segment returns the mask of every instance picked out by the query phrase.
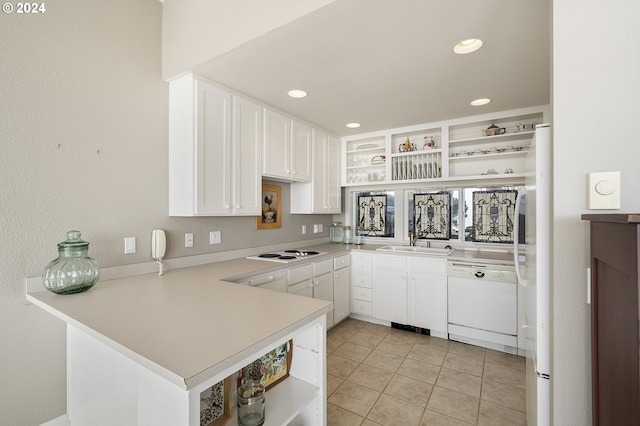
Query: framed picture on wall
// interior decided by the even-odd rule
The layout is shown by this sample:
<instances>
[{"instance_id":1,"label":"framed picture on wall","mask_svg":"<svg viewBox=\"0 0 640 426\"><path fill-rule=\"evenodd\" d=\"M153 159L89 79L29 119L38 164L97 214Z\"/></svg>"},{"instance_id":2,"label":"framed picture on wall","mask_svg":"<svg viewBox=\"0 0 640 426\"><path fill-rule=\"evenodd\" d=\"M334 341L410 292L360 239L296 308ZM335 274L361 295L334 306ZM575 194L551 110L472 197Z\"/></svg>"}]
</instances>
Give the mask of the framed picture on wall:
<instances>
[{"instance_id":1,"label":"framed picture on wall","mask_svg":"<svg viewBox=\"0 0 640 426\"><path fill-rule=\"evenodd\" d=\"M257 217L257 229L281 228L281 187L276 185L270 185L262 184L262 201L261 216Z\"/></svg>"}]
</instances>

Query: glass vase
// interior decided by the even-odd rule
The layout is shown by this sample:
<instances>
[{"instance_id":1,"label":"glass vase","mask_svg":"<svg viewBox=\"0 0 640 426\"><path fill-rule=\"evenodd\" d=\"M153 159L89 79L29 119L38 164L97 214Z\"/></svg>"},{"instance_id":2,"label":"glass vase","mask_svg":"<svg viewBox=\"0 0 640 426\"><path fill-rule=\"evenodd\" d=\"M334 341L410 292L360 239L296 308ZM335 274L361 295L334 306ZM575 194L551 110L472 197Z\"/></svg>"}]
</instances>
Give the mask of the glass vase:
<instances>
[{"instance_id":1,"label":"glass vase","mask_svg":"<svg viewBox=\"0 0 640 426\"><path fill-rule=\"evenodd\" d=\"M67 232L67 240L62 242L58 243L58 257L49 263L44 270L42 277L45 288L50 291L57 294L69 294L83 292L95 285L99 278L100 274L99 267L96 261L88 256L88 249L89 243L82 240L80 231L73 230Z\"/></svg>"}]
</instances>

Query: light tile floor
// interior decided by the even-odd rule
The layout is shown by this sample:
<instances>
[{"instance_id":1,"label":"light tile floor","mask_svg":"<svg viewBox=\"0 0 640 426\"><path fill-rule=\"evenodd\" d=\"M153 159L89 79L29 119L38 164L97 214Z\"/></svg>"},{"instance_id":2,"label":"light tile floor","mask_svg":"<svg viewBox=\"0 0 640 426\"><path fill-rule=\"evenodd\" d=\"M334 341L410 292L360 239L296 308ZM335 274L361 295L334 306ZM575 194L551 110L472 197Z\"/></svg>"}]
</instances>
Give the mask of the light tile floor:
<instances>
[{"instance_id":1,"label":"light tile floor","mask_svg":"<svg viewBox=\"0 0 640 426\"><path fill-rule=\"evenodd\" d=\"M478 425L526 425L525 406L525 358L483 348L423 335L348 318L329 331L327 339L327 396L328 426L455 425L459 426Z\"/></svg>"}]
</instances>

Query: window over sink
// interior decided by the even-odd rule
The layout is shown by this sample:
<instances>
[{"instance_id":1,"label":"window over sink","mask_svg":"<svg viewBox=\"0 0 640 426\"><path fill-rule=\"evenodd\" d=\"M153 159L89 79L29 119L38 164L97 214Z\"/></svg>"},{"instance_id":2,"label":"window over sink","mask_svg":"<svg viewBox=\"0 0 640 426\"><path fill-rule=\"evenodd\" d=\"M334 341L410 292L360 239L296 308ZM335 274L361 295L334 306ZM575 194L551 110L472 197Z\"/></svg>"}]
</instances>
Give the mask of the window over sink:
<instances>
[{"instance_id":1,"label":"window over sink","mask_svg":"<svg viewBox=\"0 0 640 426\"><path fill-rule=\"evenodd\" d=\"M375 192L358 192L354 194L355 206L354 210L355 216L355 229L358 235L366 237L393 238L395 235L395 195L394 191L389 191L383 192L377 191Z\"/></svg>"},{"instance_id":2,"label":"window over sink","mask_svg":"<svg viewBox=\"0 0 640 426\"><path fill-rule=\"evenodd\" d=\"M519 210L515 205L518 188L513 186L486 187L475 186L471 187L377 191L354 191L351 198L353 227L358 235L364 236L367 241L374 242L379 238L385 239L408 240L408 235L418 227L419 241L447 241L474 245L489 244L512 245L515 238L515 221L519 224L519 235L517 240L524 244L525 197L521 198Z\"/></svg>"}]
</instances>

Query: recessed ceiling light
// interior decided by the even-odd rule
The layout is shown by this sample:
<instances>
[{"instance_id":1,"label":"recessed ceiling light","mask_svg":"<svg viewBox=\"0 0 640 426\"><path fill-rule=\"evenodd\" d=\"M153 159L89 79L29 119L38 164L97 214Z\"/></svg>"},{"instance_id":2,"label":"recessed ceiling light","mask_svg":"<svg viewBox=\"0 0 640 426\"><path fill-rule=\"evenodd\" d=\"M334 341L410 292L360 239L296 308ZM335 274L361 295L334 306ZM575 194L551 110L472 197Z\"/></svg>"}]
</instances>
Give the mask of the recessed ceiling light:
<instances>
[{"instance_id":1,"label":"recessed ceiling light","mask_svg":"<svg viewBox=\"0 0 640 426\"><path fill-rule=\"evenodd\" d=\"M485 105L491 102L491 99L485 98L481 98L479 99L473 100L470 104L473 106L480 106Z\"/></svg>"},{"instance_id":2,"label":"recessed ceiling light","mask_svg":"<svg viewBox=\"0 0 640 426\"><path fill-rule=\"evenodd\" d=\"M475 38L470 38L472 39L467 39L460 42L454 46L453 51L458 54L466 54L471 53L481 48L483 44L482 40Z\"/></svg>"},{"instance_id":3,"label":"recessed ceiling light","mask_svg":"<svg viewBox=\"0 0 640 426\"><path fill-rule=\"evenodd\" d=\"M347 124L346 123L346 127L351 128L356 128L360 127L360 123L352 122Z\"/></svg>"},{"instance_id":4,"label":"recessed ceiling light","mask_svg":"<svg viewBox=\"0 0 640 426\"><path fill-rule=\"evenodd\" d=\"M306 97L309 94L305 91L300 89L293 89L288 92L288 96L292 97L297 99Z\"/></svg>"}]
</instances>

